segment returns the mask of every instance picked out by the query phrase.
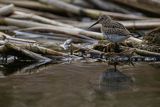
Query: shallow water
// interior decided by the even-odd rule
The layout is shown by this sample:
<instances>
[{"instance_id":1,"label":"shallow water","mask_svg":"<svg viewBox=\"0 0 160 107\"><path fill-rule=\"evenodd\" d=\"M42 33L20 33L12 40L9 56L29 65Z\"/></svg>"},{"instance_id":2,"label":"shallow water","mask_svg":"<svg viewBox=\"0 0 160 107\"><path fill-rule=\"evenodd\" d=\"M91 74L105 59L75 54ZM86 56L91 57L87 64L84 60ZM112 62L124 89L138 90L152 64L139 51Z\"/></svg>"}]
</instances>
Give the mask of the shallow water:
<instances>
[{"instance_id":1,"label":"shallow water","mask_svg":"<svg viewBox=\"0 0 160 107\"><path fill-rule=\"evenodd\" d=\"M104 76L107 66L105 63L75 63L77 62L69 64L57 64L49 65L38 70L34 73L24 73L18 72L11 75L5 77L0 74L0 107L160 107L160 72L159 68L156 68L148 64L143 63L135 64L135 67L131 66L122 66L117 68L121 73L123 77L128 79L119 80L112 78L112 74L106 74L107 75L111 75L111 80L110 77L104 80Z\"/></svg>"}]
</instances>

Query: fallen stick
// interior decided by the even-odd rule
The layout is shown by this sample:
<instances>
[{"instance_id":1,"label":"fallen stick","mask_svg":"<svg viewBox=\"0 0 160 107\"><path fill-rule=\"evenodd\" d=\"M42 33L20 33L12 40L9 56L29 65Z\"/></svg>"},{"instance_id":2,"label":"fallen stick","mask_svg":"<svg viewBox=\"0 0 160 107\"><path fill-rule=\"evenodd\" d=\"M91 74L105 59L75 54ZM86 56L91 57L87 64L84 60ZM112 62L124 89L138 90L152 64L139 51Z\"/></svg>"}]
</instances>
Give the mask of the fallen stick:
<instances>
[{"instance_id":1,"label":"fallen stick","mask_svg":"<svg viewBox=\"0 0 160 107\"><path fill-rule=\"evenodd\" d=\"M38 54L46 55L59 56L66 56L67 54L60 52L47 48L34 44L35 45L25 44L20 44L22 45L17 45L20 47L24 49L26 49L35 53L40 53Z\"/></svg>"},{"instance_id":2,"label":"fallen stick","mask_svg":"<svg viewBox=\"0 0 160 107\"><path fill-rule=\"evenodd\" d=\"M90 2L89 4L86 0L60 0L69 4L71 4L76 5L82 7L93 8L93 6Z\"/></svg>"},{"instance_id":3,"label":"fallen stick","mask_svg":"<svg viewBox=\"0 0 160 107\"><path fill-rule=\"evenodd\" d=\"M47 43L52 44L54 40L55 41L60 42L60 41L64 41L70 38L72 38L75 44L76 43L85 43L83 42L88 43L89 41L89 43L91 42L92 44L92 41L90 41L95 39L89 38L86 36L82 36L85 38L79 38L71 35L63 34L55 33L48 31L43 30L35 32L34 31L24 32L26 31L21 31L17 29L18 30L14 30L14 32L16 36L20 36L31 37L31 38L36 36L38 38L49 38L47 39L51 38L53 40L49 40L49 41L44 39L40 39L36 40L38 43L42 45L43 44L48 44L45 42L49 42ZM52 34L49 34L50 33Z\"/></svg>"},{"instance_id":4,"label":"fallen stick","mask_svg":"<svg viewBox=\"0 0 160 107\"><path fill-rule=\"evenodd\" d=\"M0 0L0 3L9 4L15 4L13 5L17 6L30 9L37 10L45 11L52 12L59 12L61 11L57 9L52 6L48 6L35 1L31 1L23 0L24 1L20 0Z\"/></svg>"},{"instance_id":5,"label":"fallen stick","mask_svg":"<svg viewBox=\"0 0 160 107\"><path fill-rule=\"evenodd\" d=\"M75 50L77 51L75 52L84 52L84 51L89 54L95 54L102 55L106 55L107 57L107 53L96 50L93 49L88 47L81 46L74 44L72 44L72 48Z\"/></svg>"},{"instance_id":6,"label":"fallen stick","mask_svg":"<svg viewBox=\"0 0 160 107\"><path fill-rule=\"evenodd\" d=\"M138 55L152 57L159 57L160 59L160 53L152 52L145 50L143 50L135 48L135 51Z\"/></svg>"},{"instance_id":7,"label":"fallen stick","mask_svg":"<svg viewBox=\"0 0 160 107\"><path fill-rule=\"evenodd\" d=\"M137 20L133 21L135 20L131 21L121 21L119 22L123 24L129 29L149 29L154 28L160 26L160 19L149 19L147 20L139 20L135 21Z\"/></svg>"},{"instance_id":8,"label":"fallen stick","mask_svg":"<svg viewBox=\"0 0 160 107\"><path fill-rule=\"evenodd\" d=\"M38 15L44 17L54 19L66 19L66 17L56 15L51 12L47 12L46 10L46 12L34 10L32 9L21 7L20 7L16 5L16 7L14 7L15 12L16 11L20 11L26 13L30 13ZM0 4L0 7L3 7L7 5L8 4Z\"/></svg>"},{"instance_id":9,"label":"fallen stick","mask_svg":"<svg viewBox=\"0 0 160 107\"><path fill-rule=\"evenodd\" d=\"M99 14L102 14L108 15L119 19L146 19L146 17L139 16L133 15L128 15L119 13L111 12L97 10L93 9L89 9L81 7L76 6L71 4L66 3L62 1L56 0L39 0L40 2L45 3L49 5L53 5L52 6L57 8L58 9L62 11L71 13L79 15L83 15L93 18L97 18L101 15Z\"/></svg>"},{"instance_id":10,"label":"fallen stick","mask_svg":"<svg viewBox=\"0 0 160 107\"><path fill-rule=\"evenodd\" d=\"M15 10L14 15L10 16L13 18L20 19L30 19L40 22L48 24L60 26L69 27L73 27L73 26L59 22L52 19L53 20L44 17L33 14L29 14L17 11L16 12Z\"/></svg>"},{"instance_id":11,"label":"fallen stick","mask_svg":"<svg viewBox=\"0 0 160 107\"><path fill-rule=\"evenodd\" d=\"M0 27L0 31L10 31L17 30L19 28L15 26L5 26L1 25Z\"/></svg>"},{"instance_id":12,"label":"fallen stick","mask_svg":"<svg viewBox=\"0 0 160 107\"><path fill-rule=\"evenodd\" d=\"M133 7L143 10L153 13L160 15L160 4L158 0L157 1L155 0L109 0L113 2L113 1L119 3L127 5L131 7Z\"/></svg>"},{"instance_id":13,"label":"fallen stick","mask_svg":"<svg viewBox=\"0 0 160 107\"><path fill-rule=\"evenodd\" d=\"M136 48L133 48L121 46L121 47L125 49L130 49L134 51L132 52L136 52L135 53L141 56L152 57L156 57L160 58L160 53L154 52L149 51Z\"/></svg>"},{"instance_id":14,"label":"fallen stick","mask_svg":"<svg viewBox=\"0 0 160 107\"><path fill-rule=\"evenodd\" d=\"M3 53L8 53L12 55L23 57L25 56L35 60L39 62L44 61L51 61L49 58L45 57L42 56L38 54L25 49L23 49L17 46L13 45L9 43L5 43L7 44L3 45L3 47L1 46L0 48L0 52ZM3 49L5 50L2 50Z\"/></svg>"},{"instance_id":15,"label":"fallen stick","mask_svg":"<svg viewBox=\"0 0 160 107\"><path fill-rule=\"evenodd\" d=\"M99 0L88 0L87 2L91 3L98 8L103 10L108 11L118 12L122 13L131 14L132 12L127 10L127 9L122 8L124 7L120 7L120 6L107 1Z\"/></svg>"},{"instance_id":16,"label":"fallen stick","mask_svg":"<svg viewBox=\"0 0 160 107\"><path fill-rule=\"evenodd\" d=\"M14 6L15 5L11 4L0 8L0 16L7 16L11 15L14 11Z\"/></svg>"},{"instance_id":17,"label":"fallen stick","mask_svg":"<svg viewBox=\"0 0 160 107\"><path fill-rule=\"evenodd\" d=\"M32 44L37 42L33 40L24 39L16 38L15 38L8 35L2 32L0 32L0 36L1 40L2 40L12 43L10 42L17 43L31 43Z\"/></svg>"}]
</instances>

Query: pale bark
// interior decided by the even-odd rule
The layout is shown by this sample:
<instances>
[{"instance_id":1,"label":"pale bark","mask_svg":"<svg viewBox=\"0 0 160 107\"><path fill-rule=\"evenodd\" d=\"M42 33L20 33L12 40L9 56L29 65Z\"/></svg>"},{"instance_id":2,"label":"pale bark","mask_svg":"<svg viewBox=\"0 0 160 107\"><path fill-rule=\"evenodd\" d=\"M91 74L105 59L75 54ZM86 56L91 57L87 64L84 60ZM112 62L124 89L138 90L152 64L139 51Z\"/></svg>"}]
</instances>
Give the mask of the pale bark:
<instances>
[{"instance_id":1,"label":"pale bark","mask_svg":"<svg viewBox=\"0 0 160 107\"><path fill-rule=\"evenodd\" d=\"M11 5L4 6L0 8L0 16L7 16L11 15L14 11L14 5L13 4L9 4Z\"/></svg>"}]
</instances>

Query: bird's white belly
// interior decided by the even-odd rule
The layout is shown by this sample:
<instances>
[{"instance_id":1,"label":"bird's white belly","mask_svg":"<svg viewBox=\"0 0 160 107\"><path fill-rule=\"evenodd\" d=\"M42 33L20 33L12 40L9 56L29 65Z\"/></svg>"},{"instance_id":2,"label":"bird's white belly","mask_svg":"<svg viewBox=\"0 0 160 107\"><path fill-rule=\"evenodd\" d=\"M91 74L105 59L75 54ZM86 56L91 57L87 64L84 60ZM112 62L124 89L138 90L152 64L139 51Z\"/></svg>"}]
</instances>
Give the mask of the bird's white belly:
<instances>
[{"instance_id":1,"label":"bird's white belly","mask_svg":"<svg viewBox=\"0 0 160 107\"><path fill-rule=\"evenodd\" d=\"M128 38L128 36L119 35L117 34L111 34L103 33L104 37L108 40L114 43L119 42L121 42Z\"/></svg>"}]
</instances>

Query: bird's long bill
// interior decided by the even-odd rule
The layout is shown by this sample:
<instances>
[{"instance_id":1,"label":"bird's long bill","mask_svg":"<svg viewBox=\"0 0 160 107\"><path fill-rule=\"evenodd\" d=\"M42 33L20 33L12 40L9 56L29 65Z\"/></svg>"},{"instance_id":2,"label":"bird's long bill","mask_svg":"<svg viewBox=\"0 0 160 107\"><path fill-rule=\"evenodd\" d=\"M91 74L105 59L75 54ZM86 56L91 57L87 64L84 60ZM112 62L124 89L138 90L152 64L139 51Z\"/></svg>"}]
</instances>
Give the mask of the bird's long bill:
<instances>
[{"instance_id":1,"label":"bird's long bill","mask_svg":"<svg viewBox=\"0 0 160 107\"><path fill-rule=\"evenodd\" d=\"M96 22L89 27L87 28L89 29L100 22L99 21L98 19Z\"/></svg>"}]
</instances>

